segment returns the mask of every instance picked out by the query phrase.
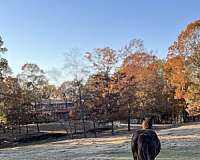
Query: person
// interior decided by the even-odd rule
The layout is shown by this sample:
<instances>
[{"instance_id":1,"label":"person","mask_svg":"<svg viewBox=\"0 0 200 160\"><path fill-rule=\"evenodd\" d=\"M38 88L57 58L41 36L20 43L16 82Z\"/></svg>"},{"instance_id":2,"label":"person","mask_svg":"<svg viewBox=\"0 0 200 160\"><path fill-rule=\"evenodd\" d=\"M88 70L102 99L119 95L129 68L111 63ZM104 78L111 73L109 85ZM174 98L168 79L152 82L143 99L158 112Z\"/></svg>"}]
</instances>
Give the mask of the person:
<instances>
[{"instance_id":1,"label":"person","mask_svg":"<svg viewBox=\"0 0 200 160\"><path fill-rule=\"evenodd\" d=\"M131 147L134 160L154 160L159 153L161 148L160 140L159 139L156 133L152 128L152 118L149 118L147 117L143 119L142 124L142 129L138 130L133 134L131 142Z\"/></svg>"}]
</instances>

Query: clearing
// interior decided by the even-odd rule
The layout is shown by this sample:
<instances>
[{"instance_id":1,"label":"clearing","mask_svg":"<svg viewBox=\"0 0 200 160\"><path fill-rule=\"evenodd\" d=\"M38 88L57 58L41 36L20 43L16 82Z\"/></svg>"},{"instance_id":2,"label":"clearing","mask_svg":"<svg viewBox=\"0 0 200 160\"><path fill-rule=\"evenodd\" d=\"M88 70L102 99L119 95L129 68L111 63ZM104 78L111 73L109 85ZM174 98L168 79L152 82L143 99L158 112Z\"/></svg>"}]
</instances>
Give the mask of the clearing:
<instances>
[{"instance_id":1,"label":"clearing","mask_svg":"<svg viewBox=\"0 0 200 160\"><path fill-rule=\"evenodd\" d=\"M119 135L121 136L116 136L100 138L77 139L71 140L66 140L54 142L50 142L42 144L36 144L27 146L23 146L12 148L6 148L0 150L0 159L3 160L87 160L122 160L131 160L132 158L130 147L130 143L131 135ZM157 159L158 160L199 160L200 154L200 123L193 124L189 124L176 128L162 130L158 132L162 145L162 149Z\"/></svg>"}]
</instances>

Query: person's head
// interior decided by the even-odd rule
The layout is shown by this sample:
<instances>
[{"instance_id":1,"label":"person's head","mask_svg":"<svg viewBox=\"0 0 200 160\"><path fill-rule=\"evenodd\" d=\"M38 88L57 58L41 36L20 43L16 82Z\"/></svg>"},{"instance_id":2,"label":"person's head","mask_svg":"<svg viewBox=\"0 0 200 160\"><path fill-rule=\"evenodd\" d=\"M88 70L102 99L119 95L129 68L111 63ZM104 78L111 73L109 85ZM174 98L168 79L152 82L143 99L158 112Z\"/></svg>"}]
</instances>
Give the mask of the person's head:
<instances>
[{"instance_id":1,"label":"person's head","mask_svg":"<svg viewBox=\"0 0 200 160\"><path fill-rule=\"evenodd\" d=\"M152 118L149 118L145 117L144 119L143 117L142 125L142 129L152 129Z\"/></svg>"}]
</instances>

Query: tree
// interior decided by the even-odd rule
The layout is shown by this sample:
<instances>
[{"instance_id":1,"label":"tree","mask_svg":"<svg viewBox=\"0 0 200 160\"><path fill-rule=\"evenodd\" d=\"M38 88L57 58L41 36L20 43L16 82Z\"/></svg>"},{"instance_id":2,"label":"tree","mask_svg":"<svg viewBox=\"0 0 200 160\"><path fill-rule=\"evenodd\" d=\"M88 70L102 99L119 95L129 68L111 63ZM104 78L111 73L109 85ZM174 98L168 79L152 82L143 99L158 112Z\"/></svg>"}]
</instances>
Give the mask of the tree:
<instances>
[{"instance_id":1,"label":"tree","mask_svg":"<svg viewBox=\"0 0 200 160\"><path fill-rule=\"evenodd\" d=\"M130 131L130 125L131 115L133 110L133 106L135 106L135 88L136 86L134 77L132 75L128 75L124 72L123 71L121 67L120 69L116 70L116 71L112 77L111 86L112 93L114 93L115 97L113 100L115 102L118 109L116 116L119 120L127 120L128 126L128 131Z\"/></svg>"},{"instance_id":2,"label":"tree","mask_svg":"<svg viewBox=\"0 0 200 160\"><path fill-rule=\"evenodd\" d=\"M105 78L104 75L99 73L100 74L91 75L88 79L85 85L86 94L85 97L85 104L90 114L90 118L94 121L100 121L103 119L105 120L106 107L104 101L105 95L105 91L106 93L105 87L103 82Z\"/></svg>"},{"instance_id":3,"label":"tree","mask_svg":"<svg viewBox=\"0 0 200 160\"><path fill-rule=\"evenodd\" d=\"M5 95L3 94L4 92L5 85L3 81L3 80L5 77L4 78L4 73L7 69L8 67L8 63L6 59L2 58L2 54L7 51L7 48L3 46L4 44L3 40L2 39L0 35L0 124L1 126L7 123L7 119L6 114L7 108L5 107L7 107L4 102L4 97Z\"/></svg>"},{"instance_id":4,"label":"tree","mask_svg":"<svg viewBox=\"0 0 200 160\"><path fill-rule=\"evenodd\" d=\"M19 127L19 132L21 132L21 124L26 124L27 120L27 118L26 113L27 115L26 109L27 109L23 104L22 89L21 89L17 79L16 78L8 77L5 82L6 88L5 92L4 92L6 96L4 99L5 106L6 104L7 106L7 119L9 124L14 125L18 125Z\"/></svg>"},{"instance_id":5,"label":"tree","mask_svg":"<svg viewBox=\"0 0 200 160\"><path fill-rule=\"evenodd\" d=\"M135 113L136 111L139 117L143 116L144 111L148 112L149 114L153 115L159 114L164 106L163 105L162 91L164 86L163 80L163 76L162 61L158 59L154 56L148 53L142 52L140 53L133 53L126 57L121 67L121 71L126 75L130 77L135 77L133 78L135 85L135 89L131 91L134 92L135 98Z\"/></svg>"},{"instance_id":6,"label":"tree","mask_svg":"<svg viewBox=\"0 0 200 160\"><path fill-rule=\"evenodd\" d=\"M75 102L76 100L76 92L73 81L64 81L59 87L58 89L61 94L62 94L63 98L67 101Z\"/></svg>"},{"instance_id":7,"label":"tree","mask_svg":"<svg viewBox=\"0 0 200 160\"><path fill-rule=\"evenodd\" d=\"M86 80L89 73L88 67L84 60L85 58L83 54L79 52L81 51L80 50L76 48L74 48L65 53L65 63L63 69L64 69L64 73L68 75L66 76L70 81L76 80L80 81L80 80L84 82Z\"/></svg>"},{"instance_id":8,"label":"tree","mask_svg":"<svg viewBox=\"0 0 200 160\"><path fill-rule=\"evenodd\" d=\"M67 90L66 89L67 93L66 93L64 91L65 97L65 99L69 96L72 98L76 113L74 111L74 113L73 117L82 121L82 126L84 133L84 137L86 137L86 126L85 122L86 116L84 104L84 97L83 93L84 87L84 81L87 77L88 72L87 67L83 60L81 59L85 58L83 56L78 49L73 49L66 53L66 59L64 68L69 78L70 76L71 80L70 86ZM64 88L64 84L62 84L63 89ZM70 94L68 96L67 94L68 92ZM73 75L71 76L68 75Z\"/></svg>"},{"instance_id":9,"label":"tree","mask_svg":"<svg viewBox=\"0 0 200 160\"><path fill-rule=\"evenodd\" d=\"M85 56L89 61L92 65L92 66L96 71L97 72L102 72L109 75L111 72L114 66L117 62L117 55L116 51L108 47L104 48L98 48L93 51L95 52L87 52L86 51Z\"/></svg>"},{"instance_id":10,"label":"tree","mask_svg":"<svg viewBox=\"0 0 200 160\"><path fill-rule=\"evenodd\" d=\"M30 99L30 105L31 103L34 107L34 112L33 110L34 116L34 122L36 122L37 126L37 130L39 133L39 114L40 116L39 108L41 103L43 99L45 99L47 95L46 96L45 87L47 86L48 82L45 76L45 74L43 70L39 68L39 66L35 64L27 63L22 66L22 73L17 75L19 82L22 88L22 89L27 91L26 98L28 98L29 101ZM29 97L27 97L27 96L31 96Z\"/></svg>"},{"instance_id":11,"label":"tree","mask_svg":"<svg viewBox=\"0 0 200 160\"><path fill-rule=\"evenodd\" d=\"M5 72L6 71L8 67L8 63L6 59L2 58L1 54L5 53L7 50L7 48L2 45L4 45L4 41L2 39L0 35L0 79L4 78L3 77L3 72Z\"/></svg>"},{"instance_id":12,"label":"tree","mask_svg":"<svg viewBox=\"0 0 200 160\"><path fill-rule=\"evenodd\" d=\"M112 70L116 64L118 59L117 52L114 50L108 47L104 48L98 48L96 49L92 52L87 52L85 55L85 56L92 65L92 68L94 72L96 75L100 75L100 77L97 76L97 78L101 78L99 82L96 83L102 83L102 88L99 89L103 91L102 95L103 97L103 104L105 104L101 107L104 107L103 111L106 118L107 119L112 122L112 133L114 133L114 124L113 126L114 116L113 116L115 109L113 109L117 106L113 103L115 101L113 101L115 97L113 97L114 95L114 93L112 93L111 86L111 74Z\"/></svg>"},{"instance_id":13,"label":"tree","mask_svg":"<svg viewBox=\"0 0 200 160\"><path fill-rule=\"evenodd\" d=\"M169 48L168 54L168 58L175 57L179 55L181 55L186 56L184 57L191 55L194 51L195 53L196 48L198 48L198 45L200 41L199 35L200 37L200 20L197 20L187 25L186 29L180 33L177 39Z\"/></svg>"},{"instance_id":14,"label":"tree","mask_svg":"<svg viewBox=\"0 0 200 160\"><path fill-rule=\"evenodd\" d=\"M4 45L4 41L2 39L0 35L0 53L3 53L7 51L7 48L2 45Z\"/></svg>"},{"instance_id":15,"label":"tree","mask_svg":"<svg viewBox=\"0 0 200 160\"><path fill-rule=\"evenodd\" d=\"M187 90L187 95L186 100L188 104L188 110L191 115L199 115L200 113L200 79L200 47L200 43L199 46L194 52L188 59L188 63L187 68L188 73L190 73L189 76L189 84Z\"/></svg>"},{"instance_id":16,"label":"tree","mask_svg":"<svg viewBox=\"0 0 200 160\"><path fill-rule=\"evenodd\" d=\"M198 64L199 58L200 33L200 20L197 20L197 21L190 23L183 32L181 32L177 39L169 49L167 63L167 68L168 76L171 77L171 85L175 87L175 94L177 99L184 99L188 105L188 111L189 111L191 115L199 113L198 100L199 85L198 81L199 77L198 76L199 68Z\"/></svg>"}]
</instances>

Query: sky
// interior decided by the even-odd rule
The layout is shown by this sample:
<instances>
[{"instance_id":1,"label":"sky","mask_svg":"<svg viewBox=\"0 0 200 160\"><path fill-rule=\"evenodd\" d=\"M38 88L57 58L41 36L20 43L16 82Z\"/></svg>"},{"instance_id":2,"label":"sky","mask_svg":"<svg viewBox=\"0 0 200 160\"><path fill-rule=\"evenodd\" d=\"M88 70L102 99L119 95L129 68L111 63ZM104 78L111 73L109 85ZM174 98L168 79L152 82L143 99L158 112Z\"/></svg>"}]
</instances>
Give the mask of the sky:
<instances>
[{"instance_id":1,"label":"sky","mask_svg":"<svg viewBox=\"0 0 200 160\"><path fill-rule=\"evenodd\" d=\"M10 66L15 74L20 72L21 66L25 63L35 63L45 70L50 70L53 68L62 68L65 60L64 53L73 48L79 48L81 53L91 51L95 48L105 47L109 46L117 50L124 46L132 39L143 39L146 49L155 51L156 57L165 58L167 54L167 49L177 37L180 32L191 22L200 19L200 0L126 0L0 0L0 35L3 39L8 50L5 56L8 60Z\"/></svg>"}]
</instances>

